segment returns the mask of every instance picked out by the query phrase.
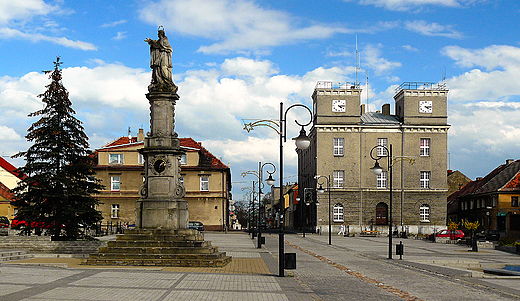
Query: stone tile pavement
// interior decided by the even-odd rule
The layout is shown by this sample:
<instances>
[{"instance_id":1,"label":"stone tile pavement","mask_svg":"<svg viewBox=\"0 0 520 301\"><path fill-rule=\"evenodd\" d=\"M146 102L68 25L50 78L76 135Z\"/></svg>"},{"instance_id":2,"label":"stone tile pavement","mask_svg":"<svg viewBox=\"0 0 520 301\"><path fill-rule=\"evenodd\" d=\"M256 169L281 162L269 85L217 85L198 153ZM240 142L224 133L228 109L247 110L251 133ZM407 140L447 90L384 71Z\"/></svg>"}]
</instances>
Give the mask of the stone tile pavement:
<instances>
[{"instance_id":1,"label":"stone tile pavement","mask_svg":"<svg viewBox=\"0 0 520 301\"><path fill-rule=\"evenodd\" d=\"M138 267L121 268L114 267L82 266L79 258L37 258L0 264L0 300L224 300L283 300L292 301L323 300L327 301L354 300L520 300L520 279L486 278L470 278L469 265L476 270L475 263L498 266L505 263L520 264L520 256L489 250L471 254L461 246L433 244L423 241L405 240L405 255L403 260L386 260L388 249L385 238L349 238L334 236L332 245L328 245L327 236L309 235L304 239L299 235L286 235L285 253L297 253L297 270L286 270L287 277L278 277L278 234L264 234L267 243L259 250L246 233L236 232L223 233L207 232L205 238L233 257L232 262L224 268Z\"/></svg>"}]
</instances>

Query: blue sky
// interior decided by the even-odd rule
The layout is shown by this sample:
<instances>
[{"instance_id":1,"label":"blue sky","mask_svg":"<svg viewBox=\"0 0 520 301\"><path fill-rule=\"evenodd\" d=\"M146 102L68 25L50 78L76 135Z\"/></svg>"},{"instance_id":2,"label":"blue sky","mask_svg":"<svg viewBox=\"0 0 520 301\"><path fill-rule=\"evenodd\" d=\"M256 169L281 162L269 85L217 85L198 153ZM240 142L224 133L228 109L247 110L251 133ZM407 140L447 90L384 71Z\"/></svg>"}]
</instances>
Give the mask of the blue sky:
<instances>
[{"instance_id":1,"label":"blue sky","mask_svg":"<svg viewBox=\"0 0 520 301\"><path fill-rule=\"evenodd\" d=\"M242 178L240 172L257 169L259 161L278 163L278 138L275 132L265 128L248 133L242 129L242 119L278 119L280 100L287 106L293 103L303 103L311 107L311 95L317 81L354 82L356 77L356 37L360 60L359 81L364 89L363 98L374 111L384 103L393 103L394 89L403 82L416 81L441 82L444 76L449 91L449 168L459 170L473 179L485 175L508 158L519 159L520 147L520 15L519 1L481 0L339 0L321 1L289 0L282 1L246 0L104 0L76 1L25 0L0 2L0 135L0 156L9 156L28 147L24 137L28 128L36 120L26 116L42 107L41 101L36 96L44 91L49 78L40 71L50 69L57 55L63 62L64 85L68 90L78 117L83 123L93 150L127 133L129 126L134 137L139 127L149 128L148 102L144 96L150 77L148 45L142 40L148 37L155 39L158 26L163 25L173 49L173 75L181 96L176 108L176 130L181 137L193 137L232 168L234 199L242 198L242 190L253 178ZM285 181L296 181L296 156L289 144L285 147ZM290 118L306 118L305 113L291 110ZM289 127L288 136L299 134L297 127ZM24 162L7 159L18 166Z\"/></svg>"}]
</instances>

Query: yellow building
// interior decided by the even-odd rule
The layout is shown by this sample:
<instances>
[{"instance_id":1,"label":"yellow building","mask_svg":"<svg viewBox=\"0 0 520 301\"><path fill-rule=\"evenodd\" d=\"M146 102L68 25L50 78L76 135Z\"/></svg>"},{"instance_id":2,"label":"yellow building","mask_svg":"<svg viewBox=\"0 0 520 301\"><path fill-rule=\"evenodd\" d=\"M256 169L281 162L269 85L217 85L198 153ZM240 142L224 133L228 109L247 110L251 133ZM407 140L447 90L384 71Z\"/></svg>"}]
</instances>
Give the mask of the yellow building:
<instances>
[{"instance_id":1,"label":"yellow building","mask_svg":"<svg viewBox=\"0 0 520 301\"><path fill-rule=\"evenodd\" d=\"M229 201L231 197L231 175L230 168L214 156L199 143L190 138L180 138L181 148L187 153L181 157L181 175L186 191L185 199L188 203L190 221L199 221L204 224L206 230L222 230L229 225ZM96 177L101 180L105 188L96 196L100 201L99 210L103 212L104 222L135 224L135 205L140 196L138 192L144 178L144 160L138 150L144 147L144 131L140 129L137 137L122 137L104 146L96 151L98 163L95 167Z\"/></svg>"},{"instance_id":2,"label":"yellow building","mask_svg":"<svg viewBox=\"0 0 520 301\"><path fill-rule=\"evenodd\" d=\"M15 170L18 169L4 159L0 157L0 216L6 216L11 221L14 217L16 212L13 206L10 205L10 201L13 199L14 195L11 190L16 187L21 178Z\"/></svg>"}]
</instances>

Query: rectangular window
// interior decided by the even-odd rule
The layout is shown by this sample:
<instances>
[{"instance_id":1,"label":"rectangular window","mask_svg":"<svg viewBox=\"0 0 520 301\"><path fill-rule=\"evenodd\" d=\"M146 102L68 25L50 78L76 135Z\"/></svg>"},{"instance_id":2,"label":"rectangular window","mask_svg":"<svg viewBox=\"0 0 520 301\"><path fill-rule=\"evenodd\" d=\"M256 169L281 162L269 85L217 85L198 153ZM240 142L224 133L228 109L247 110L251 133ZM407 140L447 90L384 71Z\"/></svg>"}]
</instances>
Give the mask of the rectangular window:
<instances>
[{"instance_id":1,"label":"rectangular window","mask_svg":"<svg viewBox=\"0 0 520 301\"><path fill-rule=\"evenodd\" d=\"M385 146L383 147L378 147L377 150L377 156L380 157L384 157L388 156L388 154L387 149L383 148L388 146L388 139L386 138L378 138L377 141L377 145L380 146Z\"/></svg>"},{"instance_id":2,"label":"rectangular window","mask_svg":"<svg viewBox=\"0 0 520 301\"><path fill-rule=\"evenodd\" d=\"M334 148L333 153L334 151L334 156L344 156L344 138L334 138L333 144L334 142Z\"/></svg>"},{"instance_id":3,"label":"rectangular window","mask_svg":"<svg viewBox=\"0 0 520 301\"><path fill-rule=\"evenodd\" d=\"M387 188L387 171L383 171L380 175L377 176L377 188Z\"/></svg>"},{"instance_id":4,"label":"rectangular window","mask_svg":"<svg viewBox=\"0 0 520 301\"><path fill-rule=\"evenodd\" d=\"M344 222L344 208L342 205L338 204L333 207L333 221L336 222Z\"/></svg>"},{"instance_id":5,"label":"rectangular window","mask_svg":"<svg viewBox=\"0 0 520 301\"><path fill-rule=\"evenodd\" d=\"M138 154L138 164L144 164L144 156L142 154Z\"/></svg>"},{"instance_id":6,"label":"rectangular window","mask_svg":"<svg viewBox=\"0 0 520 301\"><path fill-rule=\"evenodd\" d=\"M112 176L111 179L111 190L114 191L120 191L120 177L118 176Z\"/></svg>"},{"instance_id":7,"label":"rectangular window","mask_svg":"<svg viewBox=\"0 0 520 301\"><path fill-rule=\"evenodd\" d=\"M111 218L119 218L120 216L120 205L118 204L112 204L111 207Z\"/></svg>"},{"instance_id":8,"label":"rectangular window","mask_svg":"<svg viewBox=\"0 0 520 301\"><path fill-rule=\"evenodd\" d=\"M519 197L517 196L511 196L511 206L514 207L519 207Z\"/></svg>"},{"instance_id":9,"label":"rectangular window","mask_svg":"<svg viewBox=\"0 0 520 301\"><path fill-rule=\"evenodd\" d=\"M333 171L333 187L336 188L343 188L344 180L344 171L342 170L337 170Z\"/></svg>"},{"instance_id":10,"label":"rectangular window","mask_svg":"<svg viewBox=\"0 0 520 301\"><path fill-rule=\"evenodd\" d=\"M430 209L429 205L422 205L420 208L420 218L421 222L429 222L430 213Z\"/></svg>"},{"instance_id":11,"label":"rectangular window","mask_svg":"<svg viewBox=\"0 0 520 301\"><path fill-rule=\"evenodd\" d=\"M180 164L183 165L187 165L187 154L182 154L180 158Z\"/></svg>"},{"instance_id":12,"label":"rectangular window","mask_svg":"<svg viewBox=\"0 0 520 301\"><path fill-rule=\"evenodd\" d=\"M209 176L201 176L200 179L200 191L209 191Z\"/></svg>"},{"instance_id":13,"label":"rectangular window","mask_svg":"<svg viewBox=\"0 0 520 301\"><path fill-rule=\"evenodd\" d=\"M123 164L123 154L109 154L109 164Z\"/></svg>"},{"instance_id":14,"label":"rectangular window","mask_svg":"<svg viewBox=\"0 0 520 301\"><path fill-rule=\"evenodd\" d=\"M420 156L430 156L430 138L421 138L420 141Z\"/></svg>"},{"instance_id":15,"label":"rectangular window","mask_svg":"<svg viewBox=\"0 0 520 301\"><path fill-rule=\"evenodd\" d=\"M429 171L421 171L420 174L420 188L422 189L426 189L430 188L430 182L431 172Z\"/></svg>"}]
</instances>

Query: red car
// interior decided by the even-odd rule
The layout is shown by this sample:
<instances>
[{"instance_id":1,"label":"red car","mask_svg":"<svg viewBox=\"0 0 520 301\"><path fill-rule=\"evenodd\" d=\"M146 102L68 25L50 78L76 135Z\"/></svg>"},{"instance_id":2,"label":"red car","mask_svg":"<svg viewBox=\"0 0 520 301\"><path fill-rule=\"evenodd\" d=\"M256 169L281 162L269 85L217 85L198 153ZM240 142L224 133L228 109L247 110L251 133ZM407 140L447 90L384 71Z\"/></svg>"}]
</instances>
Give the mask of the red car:
<instances>
[{"instance_id":1,"label":"red car","mask_svg":"<svg viewBox=\"0 0 520 301\"><path fill-rule=\"evenodd\" d=\"M464 232L463 232L460 230L450 230L444 229L446 230L441 230L440 232L436 233L436 237L448 237L453 240L457 239L461 239L464 238Z\"/></svg>"}]
</instances>

